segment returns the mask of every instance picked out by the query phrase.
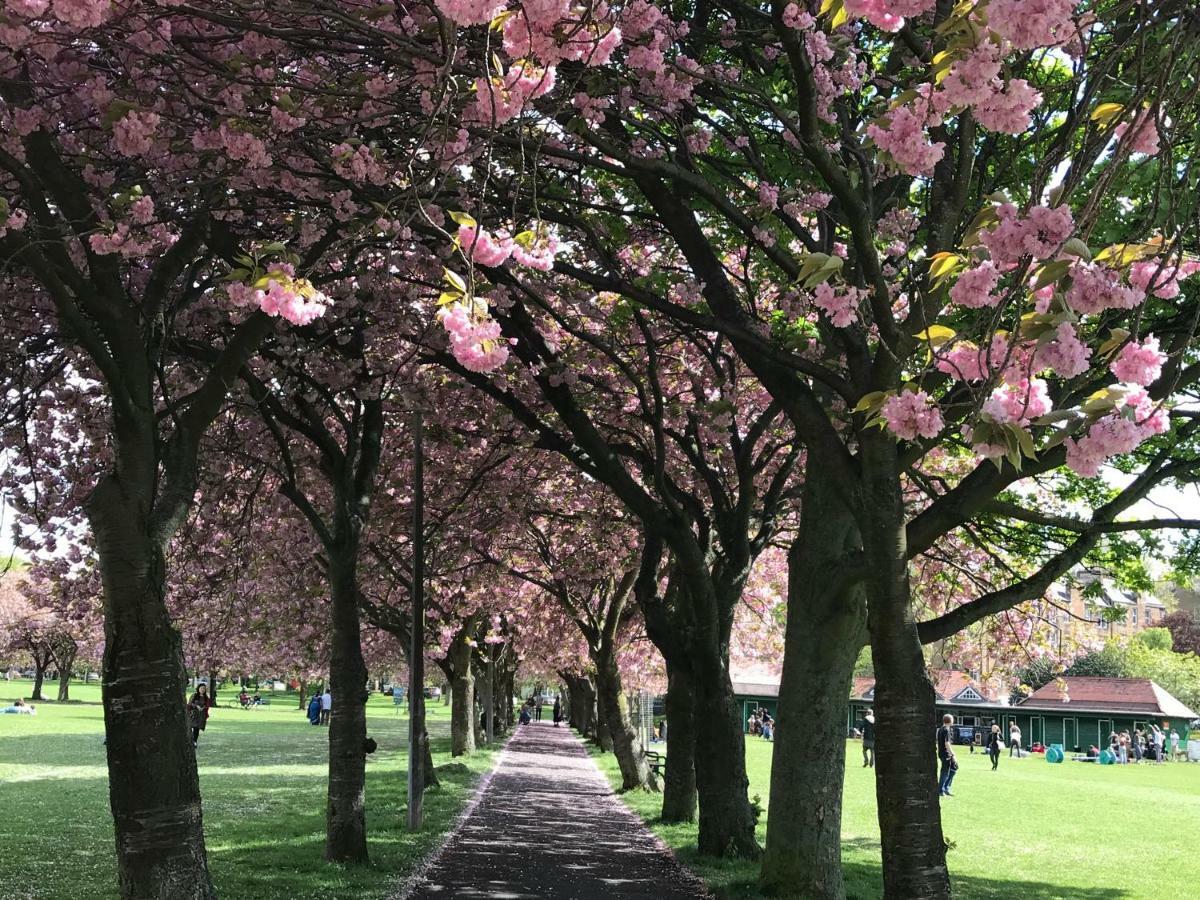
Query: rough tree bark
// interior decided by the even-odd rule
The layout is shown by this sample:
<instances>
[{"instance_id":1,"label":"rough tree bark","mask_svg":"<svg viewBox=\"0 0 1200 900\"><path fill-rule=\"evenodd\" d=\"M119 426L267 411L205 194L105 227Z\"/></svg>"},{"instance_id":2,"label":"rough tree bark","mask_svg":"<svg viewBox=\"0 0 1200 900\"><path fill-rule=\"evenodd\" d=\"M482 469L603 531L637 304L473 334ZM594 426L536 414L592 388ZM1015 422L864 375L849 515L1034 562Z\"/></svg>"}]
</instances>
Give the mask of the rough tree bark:
<instances>
[{"instance_id":1,"label":"rough tree bark","mask_svg":"<svg viewBox=\"0 0 1200 900\"><path fill-rule=\"evenodd\" d=\"M105 642L102 689L105 720L110 802L115 822L120 893L127 900L210 900L215 897L208 874L195 755L188 733L184 705L187 683L180 636L173 626L166 609L166 567L164 549L148 530L149 496L114 474L101 481L85 505L98 551L103 588Z\"/></svg>"},{"instance_id":2,"label":"rough tree bark","mask_svg":"<svg viewBox=\"0 0 1200 900\"><path fill-rule=\"evenodd\" d=\"M672 823L696 821L697 793L694 757L695 744L694 693L689 673L680 665L667 660L668 685L666 698L667 750L664 773L663 798L661 818L663 822Z\"/></svg>"},{"instance_id":3,"label":"rough tree bark","mask_svg":"<svg viewBox=\"0 0 1200 900\"><path fill-rule=\"evenodd\" d=\"M604 713L604 720L622 776L622 791L651 787L651 775L647 759L637 734L629 719L626 700L616 662L614 650L610 642L596 655L597 677L597 694Z\"/></svg>"},{"instance_id":4,"label":"rough tree bark","mask_svg":"<svg viewBox=\"0 0 1200 900\"><path fill-rule=\"evenodd\" d=\"M851 513L832 495L830 483L813 478L805 484L800 531L788 553L788 614L778 716L779 722L773 752L770 795L771 811L760 883L765 894L783 896L799 895L814 900L842 900L845 896L841 862L841 822L845 759L846 710L857 655L867 638L865 592L859 580L846 577L845 556L857 540L857 529Z\"/></svg>"},{"instance_id":5,"label":"rough tree bark","mask_svg":"<svg viewBox=\"0 0 1200 900\"><path fill-rule=\"evenodd\" d=\"M365 815L365 742L366 738L365 691L367 672L361 650L358 598L359 594L356 580L357 542L341 547L331 547L328 577L331 591L330 670L330 689L333 702L329 728L329 746L325 857L328 861L365 863L368 858Z\"/></svg>"},{"instance_id":6,"label":"rough tree bark","mask_svg":"<svg viewBox=\"0 0 1200 900\"><path fill-rule=\"evenodd\" d=\"M78 650L73 640L68 644L63 642L55 653L59 672L58 694L57 698L59 702L65 702L69 700L69 687L73 672L73 666Z\"/></svg>"},{"instance_id":7,"label":"rough tree bark","mask_svg":"<svg viewBox=\"0 0 1200 900\"><path fill-rule=\"evenodd\" d=\"M932 749L935 731L935 691L928 677L922 648L912 616L905 527L896 444L882 432L864 437L862 455L865 488L862 536L868 567L869 629L875 675L876 745L876 788L883 857L884 895L887 900L948 900L951 894L936 782L936 759Z\"/></svg>"},{"instance_id":8,"label":"rough tree bark","mask_svg":"<svg viewBox=\"0 0 1200 900\"><path fill-rule=\"evenodd\" d=\"M473 650L460 629L449 651L448 664L451 671L451 689L452 693L451 714L452 755L456 757L474 753L476 749L475 730L473 721L475 705L475 683L471 657Z\"/></svg>"}]
</instances>

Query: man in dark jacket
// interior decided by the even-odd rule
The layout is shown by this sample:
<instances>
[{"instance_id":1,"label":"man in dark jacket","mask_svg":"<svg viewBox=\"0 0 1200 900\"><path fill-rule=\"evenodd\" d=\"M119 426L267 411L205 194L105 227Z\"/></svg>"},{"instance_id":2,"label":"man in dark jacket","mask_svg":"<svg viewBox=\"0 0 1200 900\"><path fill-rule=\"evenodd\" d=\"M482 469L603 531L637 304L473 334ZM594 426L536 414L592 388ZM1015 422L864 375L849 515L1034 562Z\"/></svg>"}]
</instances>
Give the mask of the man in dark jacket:
<instances>
[{"instance_id":1,"label":"man in dark jacket","mask_svg":"<svg viewBox=\"0 0 1200 900\"><path fill-rule=\"evenodd\" d=\"M937 731L937 750L940 762L939 794L943 796L952 796L950 789L957 767L952 741L952 731L953 715L945 714L942 720L943 724Z\"/></svg>"},{"instance_id":2,"label":"man in dark jacket","mask_svg":"<svg viewBox=\"0 0 1200 900\"><path fill-rule=\"evenodd\" d=\"M873 767L875 759L875 718L871 709L867 709L865 714L862 732L863 767Z\"/></svg>"}]
</instances>

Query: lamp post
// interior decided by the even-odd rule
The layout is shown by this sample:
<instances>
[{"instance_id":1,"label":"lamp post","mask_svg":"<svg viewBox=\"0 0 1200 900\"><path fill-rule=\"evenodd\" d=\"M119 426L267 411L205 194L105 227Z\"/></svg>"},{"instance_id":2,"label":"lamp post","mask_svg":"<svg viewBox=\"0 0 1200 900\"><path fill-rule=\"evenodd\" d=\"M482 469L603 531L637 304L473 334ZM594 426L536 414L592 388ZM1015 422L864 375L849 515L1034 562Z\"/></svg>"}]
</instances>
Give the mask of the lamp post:
<instances>
[{"instance_id":1,"label":"lamp post","mask_svg":"<svg viewBox=\"0 0 1200 900\"><path fill-rule=\"evenodd\" d=\"M409 656L409 705L408 744L409 752L407 780L408 796L407 826L410 831L417 831L422 824L425 745L428 739L424 726L424 663L423 656L424 634L424 549L423 516L424 493L423 478L423 415L419 401L413 413L413 511L412 614Z\"/></svg>"}]
</instances>

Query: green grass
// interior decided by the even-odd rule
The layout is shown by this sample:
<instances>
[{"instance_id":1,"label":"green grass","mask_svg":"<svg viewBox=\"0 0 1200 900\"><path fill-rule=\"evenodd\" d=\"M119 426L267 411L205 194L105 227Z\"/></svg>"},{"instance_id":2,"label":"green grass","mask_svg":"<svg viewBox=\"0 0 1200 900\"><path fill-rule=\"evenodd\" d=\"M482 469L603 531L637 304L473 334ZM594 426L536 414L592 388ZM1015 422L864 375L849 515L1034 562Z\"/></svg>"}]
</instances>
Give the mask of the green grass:
<instances>
[{"instance_id":1,"label":"green grass","mask_svg":"<svg viewBox=\"0 0 1200 900\"><path fill-rule=\"evenodd\" d=\"M1059 900L1113 900L1131 898L1165 900L1200 896L1200 764L1102 766L1068 762L1053 766L1037 755L1021 760L1002 757L999 772L992 773L987 755L960 752L953 797L942 802L944 830L953 847L948 855L956 898L963 900ZM842 849L848 896L862 900L881 896L880 848L872 770L861 768L861 744L848 741ZM707 880L722 897L755 897L756 864L708 861L695 854L696 826L659 824L659 796L638 791L623 798L672 847L683 862ZM757 738L746 740L751 796L758 794L767 806L772 745ZM597 759L615 787L621 784L615 758L609 753ZM757 832L763 843L769 808Z\"/></svg>"},{"instance_id":2,"label":"green grass","mask_svg":"<svg viewBox=\"0 0 1200 900\"><path fill-rule=\"evenodd\" d=\"M363 868L332 865L322 861L328 729L310 726L292 693L275 697L270 707L248 710L223 705L214 711L197 751L210 867L220 897L234 900L318 900L322 898L386 898L395 891L399 879L436 846L466 802L480 774L491 766L492 754L484 751L465 761L471 772L442 777L442 786L426 794L424 830L414 835L406 832L406 717L395 714L391 698L373 695L368 707L368 729L380 747L368 760L367 808L371 863ZM116 875L98 686L72 685L72 703L39 703L37 717L0 715L0 895L6 900L116 897ZM449 708L434 700L427 706L435 764L449 763ZM0 705L30 693L29 682L0 682ZM235 690L221 690L220 703L234 702Z\"/></svg>"}]
</instances>

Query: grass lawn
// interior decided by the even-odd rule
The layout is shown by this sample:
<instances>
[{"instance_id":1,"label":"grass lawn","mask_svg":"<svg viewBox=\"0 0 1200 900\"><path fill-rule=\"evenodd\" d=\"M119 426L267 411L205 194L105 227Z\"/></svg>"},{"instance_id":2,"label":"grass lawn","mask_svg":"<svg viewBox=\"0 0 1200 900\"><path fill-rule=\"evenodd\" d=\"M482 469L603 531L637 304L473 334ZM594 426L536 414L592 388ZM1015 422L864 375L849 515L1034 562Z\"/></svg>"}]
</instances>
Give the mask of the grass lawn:
<instances>
[{"instance_id":1,"label":"grass lawn","mask_svg":"<svg viewBox=\"0 0 1200 900\"><path fill-rule=\"evenodd\" d=\"M249 710L229 707L237 691L224 688L197 750L210 868L220 897L235 900L313 900L320 898L386 898L395 890L398 880L435 846L467 800L479 775L491 766L491 754L484 751L465 761L471 772L442 777L442 786L426 794L424 829L416 835L406 832L406 717L395 714L391 697L373 695L368 706L368 730L380 747L368 760L367 807L371 865L357 869L331 865L322 861L327 760L327 729L309 725L293 694L277 695L271 706ZM38 703L38 716L0 715L0 896L5 900L55 900L116 897L116 874L98 685L71 685L72 703ZM427 707L436 765L449 762L449 708L434 700ZM29 682L0 682L0 705L30 693Z\"/></svg>"},{"instance_id":2,"label":"grass lawn","mask_svg":"<svg viewBox=\"0 0 1200 900\"><path fill-rule=\"evenodd\" d=\"M987 755L960 752L953 797L942 802L945 836L954 844L948 855L956 899L1111 900L1126 898L1170 900L1200 896L1200 764L1104 766L1069 762L1051 766L1039 755L1019 760L1002 757L999 772L992 773ZM862 900L881 896L880 848L872 770L862 769L860 742L848 742L843 828L843 861L848 896ZM757 865L704 861L694 851L696 826L665 826L658 823L659 795L630 793L625 799L677 853L682 861L706 879L724 897L754 897ZM768 801L772 744L747 738L747 760L752 795ZM615 787L621 784L615 758L609 753L597 759ZM765 820L757 830L760 843L765 840Z\"/></svg>"}]
</instances>

